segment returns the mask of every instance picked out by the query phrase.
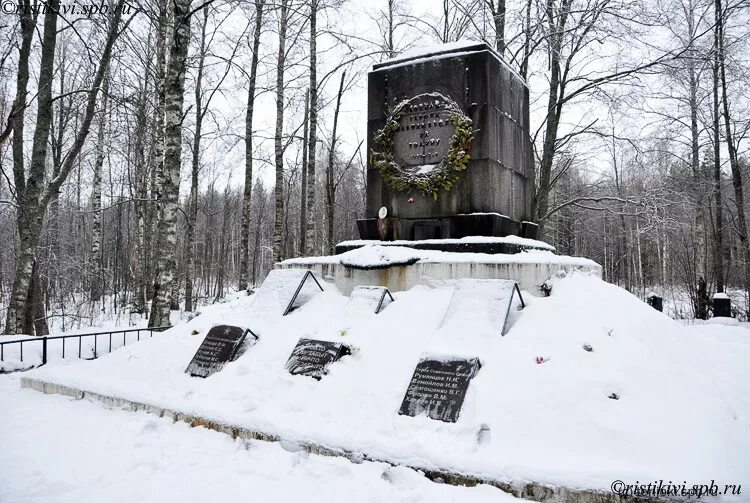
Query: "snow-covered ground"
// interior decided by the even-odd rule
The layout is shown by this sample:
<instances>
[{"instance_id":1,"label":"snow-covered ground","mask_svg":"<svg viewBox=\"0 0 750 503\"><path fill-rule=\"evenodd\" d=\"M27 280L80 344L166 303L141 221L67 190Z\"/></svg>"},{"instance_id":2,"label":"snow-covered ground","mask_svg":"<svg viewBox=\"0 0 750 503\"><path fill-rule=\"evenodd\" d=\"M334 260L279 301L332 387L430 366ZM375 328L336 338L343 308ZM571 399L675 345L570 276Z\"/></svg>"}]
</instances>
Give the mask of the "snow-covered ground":
<instances>
[{"instance_id":1,"label":"snow-covered ground","mask_svg":"<svg viewBox=\"0 0 750 503\"><path fill-rule=\"evenodd\" d=\"M106 408L100 404L19 389L19 374L0 376L0 503L55 502L134 502L279 501L341 502L362 501L459 502L464 501L493 502L518 501L490 486L467 488L434 483L411 469L370 462L355 464L342 458L318 456L295 450L292 446L249 440L234 440L223 434L146 414Z\"/></svg>"},{"instance_id":2,"label":"snow-covered ground","mask_svg":"<svg viewBox=\"0 0 750 503\"><path fill-rule=\"evenodd\" d=\"M440 468L502 481L523 482L608 491L612 481L676 480L699 484L708 481L750 485L750 365L750 332L746 328L711 325L682 326L625 291L591 276L577 274L555 281L550 298L539 298L523 292L528 305L503 338L479 297L467 305L475 314L459 327L444 320L453 289L447 285L422 286L394 294L396 300L378 315L358 307L331 287L289 315L253 315L254 295L204 309L200 316L153 339L127 347L94 361L54 362L25 376L158 406L276 435L293 442L309 442L427 468ZM478 357L484 365L471 383L459 420L454 424L396 414L416 364L424 354ZM246 325L261 336L259 342L220 372L205 380L186 376L184 370L208 329L219 322ZM287 374L283 366L300 337L346 342L355 352L334 364L322 381ZM35 399L42 402L51 398L40 394Z\"/></svg>"}]
</instances>

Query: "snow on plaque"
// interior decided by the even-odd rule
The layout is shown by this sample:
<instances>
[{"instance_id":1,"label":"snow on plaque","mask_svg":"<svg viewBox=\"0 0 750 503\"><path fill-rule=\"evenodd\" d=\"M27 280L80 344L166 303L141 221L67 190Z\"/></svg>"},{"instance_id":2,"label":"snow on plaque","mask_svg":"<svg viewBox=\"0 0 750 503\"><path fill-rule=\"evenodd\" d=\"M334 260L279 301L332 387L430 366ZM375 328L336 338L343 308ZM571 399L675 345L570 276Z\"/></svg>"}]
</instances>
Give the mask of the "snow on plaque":
<instances>
[{"instance_id":1,"label":"snow on plaque","mask_svg":"<svg viewBox=\"0 0 750 503\"><path fill-rule=\"evenodd\" d=\"M307 269L273 269L268 274L261 286L254 295L254 299L251 305L252 313L258 315L273 314L280 314L285 315L304 304L319 292L324 290L311 271Z\"/></svg>"},{"instance_id":2,"label":"snow on plaque","mask_svg":"<svg viewBox=\"0 0 750 503\"><path fill-rule=\"evenodd\" d=\"M468 325L479 319L486 319L491 326L497 327L500 334L504 335L510 327L517 312L525 306L518 284L514 280L490 279L461 279L454 282L454 291L444 319L442 325L443 329L452 327L461 332Z\"/></svg>"},{"instance_id":3,"label":"snow on plaque","mask_svg":"<svg viewBox=\"0 0 750 503\"><path fill-rule=\"evenodd\" d=\"M187 368L185 372L195 377L207 377L220 370L229 361L233 359L248 334L251 336L253 345L259 337L248 329L240 327L227 325L217 325L210 329Z\"/></svg>"},{"instance_id":4,"label":"snow on plaque","mask_svg":"<svg viewBox=\"0 0 750 503\"><path fill-rule=\"evenodd\" d=\"M301 338L293 350L286 364L287 370L294 375L304 375L320 380L327 372L328 365L351 353L350 348L343 344L325 341Z\"/></svg>"},{"instance_id":5,"label":"snow on plaque","mask_svg":"<svg viewBox=\"0 0 750 503\"><path fill-rule=\"evenodd\" d=\"M349 307L360 308L368 310L377 314L389 304L394 301L393 297L387 287L380 286L356 286L352 291L349 300Z\"/></svg>"},{"instance_id":6,"label":"snow on plaque","mask_svg":"<svg viewBox=\"0 0 750 503\"><path fill-rule=\"evenodd\" d=\"M417 365L399 411L400 415L416 416L425 413L429 418L446 422L457 422L471 379L477 374L482 365L477 358L467 359L437 359L424 358Z\"/></svg>"}]
</instances>

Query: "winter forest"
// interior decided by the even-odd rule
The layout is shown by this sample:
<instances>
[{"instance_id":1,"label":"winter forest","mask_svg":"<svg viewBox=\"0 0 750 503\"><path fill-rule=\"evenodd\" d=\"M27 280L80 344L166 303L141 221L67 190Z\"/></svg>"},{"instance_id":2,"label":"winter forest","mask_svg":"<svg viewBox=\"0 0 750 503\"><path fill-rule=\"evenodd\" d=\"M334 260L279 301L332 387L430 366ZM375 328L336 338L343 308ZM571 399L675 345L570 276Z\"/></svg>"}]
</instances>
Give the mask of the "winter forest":
<instances>
[{"instance_id":1,"label":"winter forest","mask_svg":"<svg viewBox=\"0 0 750 503\"><path fill-rule=\"evenodd\" d=\"M125 324L147 319L150 326L169 325L178 309L184 316L233 292L258 285L275 262L290 257L330 254L338 241L358 238L355 222L364 212L366 166L367 71L372 65L419 47L465 40L486 41L529 83L536 180L533 208L541 239L557 247L559 253L591 258L603 266L603 278L642 298L651 290L663 295L673 318L707 318L713 293L729 291L739 318L746 319L747 293L750 286L750 248L744 193L750 191L750 2L743 0L150 0L96 0L89 4L60 0L2 0L0 24L0 334L41 334L94 324L103 317Z\"/></svg>"}]
</instances>

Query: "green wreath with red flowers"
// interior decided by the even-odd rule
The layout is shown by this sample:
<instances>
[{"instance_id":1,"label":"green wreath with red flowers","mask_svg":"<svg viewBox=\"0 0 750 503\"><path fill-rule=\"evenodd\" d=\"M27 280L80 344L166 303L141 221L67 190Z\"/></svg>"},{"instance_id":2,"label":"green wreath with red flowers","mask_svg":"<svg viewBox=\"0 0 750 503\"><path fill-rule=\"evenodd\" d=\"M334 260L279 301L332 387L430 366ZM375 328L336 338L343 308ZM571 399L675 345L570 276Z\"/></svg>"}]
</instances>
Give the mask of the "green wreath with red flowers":
<instances>
[{"instance_id":1,"label":"green wreath with red flowers","mask_svg":"<svg viewBox=\"0 0 750 503\"><path fill-rule=\"evenodd\" d=\"M455 101L438 93L425 93L399 103L390 114L384 127L374 135L371 153L371 165L377 167L383 179L388 185L401 192L417 192L437 200L441 189L448 191L453 187L459 178L461 172L468 168L473 137L472 120L464 114ZM408 108L412 102L425 98L442 101L455 131L449 143L449 149L446 156L429 172L404 168L393 157L393 145L395 134L399 129L402 117L408 112Z\"/></svg>"}]
</instances>

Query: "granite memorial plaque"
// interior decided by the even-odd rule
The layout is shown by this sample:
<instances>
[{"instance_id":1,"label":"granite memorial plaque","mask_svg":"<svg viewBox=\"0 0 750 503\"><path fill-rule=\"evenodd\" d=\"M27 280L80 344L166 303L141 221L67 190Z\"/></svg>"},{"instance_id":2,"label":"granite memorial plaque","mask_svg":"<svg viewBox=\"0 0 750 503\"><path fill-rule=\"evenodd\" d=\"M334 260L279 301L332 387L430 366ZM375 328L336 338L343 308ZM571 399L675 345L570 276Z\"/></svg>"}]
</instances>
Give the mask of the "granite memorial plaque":
<instances>
[{"instance_id":1,"label":"granite memorial plaque","mask_svg":"<svg viewBox=\"0 0 750 503\"><path fill-rule=\"evenodd\" d=\"M239 327L227 325L218 325L211 328L185 371L191 375L205 378L220 370L229 361L233 359L248 334L251 336L253 345L258 338L251 330Z\"/></svg>"},{"instance_id":2,"label":"granite memorial plaque","mask_svg":"<svg viewBox=\"0 0 750 503\"><path fill-rule=\"evenodd\" d=\"M294 375L304 375L320 380L327 372L328 365L338 360L343 356L351 354L350 348L343 344L325 341L301 338L293 350L286 364L287 370Z\"/></svg>"},{"instance_id":3,"label":"granite memorial plaque","mask_svg":"<svg viewBox=\"0 0 750 503\"><path fill-rule=\"evenodd\" d=\"M481 362L476 358L467 360L463 359L444 360L438 359L424 359L419 362L412 377L399 411L400 415L415 416L421 414L425 414L432 419L448 422L457 422L470 381L477 373L481 367Z\"/></svg>"}]
</instances>

